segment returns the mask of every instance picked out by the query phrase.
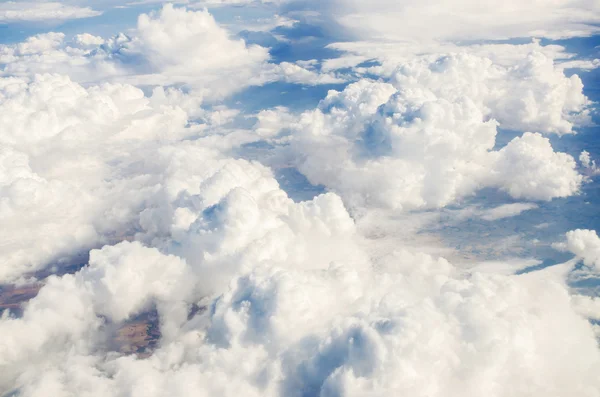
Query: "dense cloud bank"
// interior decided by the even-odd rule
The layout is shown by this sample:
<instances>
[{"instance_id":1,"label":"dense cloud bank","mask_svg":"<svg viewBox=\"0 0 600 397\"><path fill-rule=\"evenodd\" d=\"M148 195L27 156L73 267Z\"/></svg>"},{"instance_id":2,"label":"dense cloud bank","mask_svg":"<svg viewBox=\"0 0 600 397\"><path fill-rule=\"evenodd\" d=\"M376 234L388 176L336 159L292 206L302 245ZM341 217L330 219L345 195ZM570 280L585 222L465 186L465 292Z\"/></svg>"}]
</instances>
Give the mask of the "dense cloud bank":
<instances>
[{"instance_id":1,"label":"dense cloud bank","mask_svg":"<svg viewBox=\"0 0 600 397\"><path fill-rule=\"evenodd\" d=\"M90 254L83 268L71 274L49 276L19 317L7 310L0 318L0 395L18 396L385 396L600 396L600 353L599 342L600 299L571 290L568 277L598 277L600 240L594 230L572 230L554 246L575 256L572 261L525 274L462 266L409 243L376 233L378 216L388 230L407 230L411 210L452 206L486 188L504 192L513 202L490 209L464 209L490 223L539 208L537 203L576 195L596 165L587 151L577 160L553 148L548 137L572 134L592 121L580 77L564 75L564 49L539 44L464 46L457 51L422 54L342 71L353 62L273 62L267 49L233 38L208 12L165 6L161 11L141 16L133 33L106 38L84 34L71 38L51 32L0 49L0 283L27 284L45 269L72 264L79 253ZM351 81L344 89L330 91L313 110L297 111L280 106L249 115L214 102L244 87L280 80L306 86ZM115 333L141 316L156 312L160 337L141 354L128 354L115 347ZM291 166L327 191L307 201L293 201L275 177L277 171ZM571 32L594 18L574 18L570 7L558 1L559 14L542 14L545 28L560 19ZM501 128L521 132L500 148L496 140ZM387 12L392 3L375 2L373 9ZM574 2L582 13L595 5ZM352 3L349 13L363 5ZM530 10L521 4L515 12Z\"/></svg>"}]
</instances>

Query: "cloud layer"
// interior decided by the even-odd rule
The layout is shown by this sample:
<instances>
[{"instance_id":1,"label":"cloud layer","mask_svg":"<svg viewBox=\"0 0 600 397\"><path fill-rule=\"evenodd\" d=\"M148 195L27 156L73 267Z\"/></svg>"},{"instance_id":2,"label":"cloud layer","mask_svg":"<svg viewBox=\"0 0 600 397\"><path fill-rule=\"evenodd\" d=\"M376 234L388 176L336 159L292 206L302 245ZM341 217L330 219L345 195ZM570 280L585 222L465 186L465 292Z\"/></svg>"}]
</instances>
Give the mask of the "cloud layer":
<instances>
[{"instance_id":1,"label":"cloud layer","mask_svg":"<svg viewBox=\"0 0 600 397\"><path fill-rule=\"evenodd\" d=\"M41 282L40 294L23 305L22 315L6 310L0 317L0 396L113 396L386 396L600 396L599 301L568 286L575 275L596 276L600 259L600 240L594 230L573 230L555 247L574 254L576 259L537 271L513 274L522 267L498 257L493 264L470 263L463 267L416 244L424 211L453 206L487 188L500 192L505 202L492 208L472 207L455 210L492 222L539 208L535 202L576 195L586 180L572 155L554 150L548 137L571 134L590 121L590 106L580 77L564 73L565 49L539 44L426 48L422 53L363 64L362 57L275 63L268 50L234 37L205 10L191 11L170 5L140 17L134 30L108 38L82 34L69 39L63 33L45 33L0 49L0 284ZM342 89L329 91L316 106L302 111L279 106L250 114L224 106L220 100L249 86L284 80L303 87L351 81ZM596 9L594 3L558 1L538 13L539 21L523 30L533 15L529 4L510 4L491 25L489 37L501 37L509 18L515 21L510 34L526 34L556 22L552 35L592 32L584 12ZM345 5L338 20L351 27L357 13L364 14L370 37L400 33L448 6L376 1L366 13L362 2L336 1L329 6ZM480 32L484 7L467 1L461 11L431 31L431 39L449 39ZM326 192L294 202L280 171L296 169ZM148 326L154 330L152 343L134 355L120 349L114 337L127 327L147 337ZM380 13L410 20L397 31L373 16ZM497 144L502 128L519 132L504 145ZM583 170L595 167L589 153L581 155ZM383 32L369 29L375 20ZM522 257L519 263L539 263Z\"/></svg>"},{"instance_id":2,"label":"cloud layer","mask_svg":"<svg viewBox=\"0 0 600 397\"><path fill-rule=\"evenodd\" d=\"M283 199L277 207L257 206L261 196L236 188L224 197L217 208L203 211L193 224L209 227L190 226L189 233L196 235L195 258L254 265L233 278L210 303L208 312L188 318L189 305L207 291L194 291L204 279L227 269L187 263L136 243L125 243L91 252L90 265L75 275L51 279L27 308L21 319L3 319L0 328L3 373L0 382L3 388L17 387L23 397L51 391L57 396L74 394L105 395L137 394L186 396L199 390L207 395L232 395L243 392L249 395L363 395L401 392L416 395L442 396L451 393L514 395L595 395L600 387L596 376L600 355L591 325L577 313L585 308L581 302L574 308L561 275L553 272L514 276L462 272L444 259L397 250L373 261L360 249L362 244L340 200L333 195L321 196L309 203L293 204ZM111 325L152 306L157 306L162 334L160 346L148 360L98 352ZM257 219L264 219L257 234L253 228ZM324 245L330 248L318 256L314 250ZM340 243L352 252L331 248ZM227 248L236 248L234 256Z\"/></svg>"},{"instance_id":3,"label":"cloud layer","mask_svg":"<svg viewBox=\"0 0 600 397\"><path fill-rule=\"evenodd\" d=\"M378 0L367 3L357 0L335 0L322 5L324 12L330 14L333 19L359 37L368 38L423 41L429 39L445 40L502 39L521 37L550 37L555 38L590 35L598 30L597 26L600 16L599 4L592 0L538 0L529 2L509 1L501 4L491 0L481 1L471 0L449 1L425 1L416 3L411 1Z\"/></svg>"},{"instance_id":4,"label":"cloud layer","mask_svg":"<svg viewBox=\"0 0 600 397\"><path fill-rule=\"evenodd\" d=\"M53 21L61 21L75 19L87 18L101 15L101 12L94 10L89 7L83 7L73 6L58 2L46 1L36 2L18 2L8 1L0 3L0 23L36 22Z\"/></svg>"}]
</instances>

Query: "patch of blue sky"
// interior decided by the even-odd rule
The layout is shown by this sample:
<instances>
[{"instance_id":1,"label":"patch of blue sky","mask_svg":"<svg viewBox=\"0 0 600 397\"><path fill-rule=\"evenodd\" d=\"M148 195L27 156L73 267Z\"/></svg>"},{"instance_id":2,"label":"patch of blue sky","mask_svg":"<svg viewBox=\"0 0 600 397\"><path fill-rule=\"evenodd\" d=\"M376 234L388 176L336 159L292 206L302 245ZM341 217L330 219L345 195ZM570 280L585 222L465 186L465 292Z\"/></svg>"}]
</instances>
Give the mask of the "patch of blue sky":
<instances>
[{"instance_id":1,"label":"patch of blue sky","mask_svg":"<svg viewBox=\"0 0 600 397\"><path fill-rule=\"evenodd\" d=\"M299 22L291 27L279 27L273 30L273 33L284 37L287 41L282 42L276 47L272 48L270 52L275 62L292 62L300 60L310 60L315 59L320 60L337 57L341 54L339 51L326 47L335 42L335 38L328 35L326 30L319 26L310 24L305 22Z\"/></svg>"},{"instance_id":2,"label":"patch of blue sky","mask_svg":"<svg viewBox=\"0 0 600 397\"><path fill-rule=\"evenodd\" d=\"M282 167L274 170L274 175L282 190L284 190L293 201L298 202L310 200L317 196L326 192L326 188L321 185L312 185L304 175L295 168L291 167Z\"/></svg>"},{"instance_id":3,"label":"patch of blue sky","mask_svg":"<svg viewBox=\"0 0 600 397\"><path fill-rule=\"evenodd\" d=\"M577 54L577 58L584 59L598 57L600 50L600 35L593 35L595 36L582 37L578 37L566 39L555 40L541 39L541 45L555 44L563 46L568 50L566 51Z\"/></svg>"}]
</instances>

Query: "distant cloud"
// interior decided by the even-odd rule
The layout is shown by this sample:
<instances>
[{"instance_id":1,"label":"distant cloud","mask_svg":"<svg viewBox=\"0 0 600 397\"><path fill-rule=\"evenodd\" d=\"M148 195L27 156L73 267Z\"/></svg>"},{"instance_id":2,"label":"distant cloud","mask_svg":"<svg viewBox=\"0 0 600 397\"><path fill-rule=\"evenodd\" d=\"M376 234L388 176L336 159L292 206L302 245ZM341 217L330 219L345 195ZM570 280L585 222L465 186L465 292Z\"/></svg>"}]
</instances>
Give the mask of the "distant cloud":
<instances>
[{"instance_id":1,"label":"distant cloud","mask_svg":"<svg viewBox=\"0 0 600 397\"><path fill-rule=\"evenodd\" d=\"M424 1L417 2L409 0L377 0L366 2L359 0L334 0L316 6L356 36L363 39L375 39L419 41L436 40L470 40L503 39L519 37L540 37L559 38L590 35L599 31L600 13L600 4L594 0L546 0L526 1L514 0L499 2L492 0Z\"/></svg>"},{"instance_id":2,"label":"distant cloud","mask_svg":"<svg viewBox=\"0 0 600 397\"><path fill-rule=\"evenodd\" d=\"M29 22L54 21L62 21L72 19L88 18L103 14L89 7L80 7L73 5L69 5L62 2L27 1L21 2L14 2L10 1L0 3L0 23Z\"/></svg>"},{"instance_id":3,"label":"distant cloud","mask_svg":"<svg viewBox=\"0 0 600 397\"><path fill-rule=\"evenodd\" d=\"M246 43L243 39L235 38L229 31L219 24L207 10L189 10L169 4L157 11L139 15L137 27L126 34L121 33L109 38L96 37L89 34L80 34L68 41L64 34L51 32L31 37L21 43L0 46L0 75L25 77L37 73L59 73L69 75L71 79L83 83L96 83L107 81L139 85L185 85L202 97L212 99L224 97L252 85L262 85L269 82L280 81L310 85L340 83L346 81L332 73L321 73L310 66L304 67L288 62L277 64L271 63L268 48Z\"/></svg>"}]
</instances>

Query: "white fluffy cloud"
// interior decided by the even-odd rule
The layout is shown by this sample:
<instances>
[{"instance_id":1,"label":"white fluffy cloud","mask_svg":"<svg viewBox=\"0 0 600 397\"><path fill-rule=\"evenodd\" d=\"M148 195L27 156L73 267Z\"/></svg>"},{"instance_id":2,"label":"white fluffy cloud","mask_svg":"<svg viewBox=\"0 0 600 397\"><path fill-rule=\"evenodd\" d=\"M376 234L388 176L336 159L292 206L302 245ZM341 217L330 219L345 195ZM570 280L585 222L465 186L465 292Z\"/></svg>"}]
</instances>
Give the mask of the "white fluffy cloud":
<instances>
[{"instance_id":1,"label":"white fluffy cloud","mask_svg":"<svg viewBox=\"0 0 600 397\"><path fill-rule=\"evenodd\" d=\"M36 36L16 45L5 45L0 48L0 62L4 64L4 74L25 76L41 72L64 73L81 82L99 82L108 79L136 84L155 85L188 84L198 91L220 96L247 86L269 58L267 49L259 46L247 46L243 40L231 38L228 32L217 24L213 17L206 10L192 11L167 5L159 11L140 15L136 30L130 35L121 34L106 40L88 35L77 36L73 42L66 42L63 33L52 33Z\"/></svg>"},{"instance_id":2,"label":"white fluffy cloud","mask_svg":"<svg viewBox=\"0 0 600 397\"><path fill-rule=\"evenodd\" d=\"M78 223L95 231L91 241L110 241L111 232L128 231L125 237L136 240L92 251L88 265L76 274L49 278L37 297L28 304L21 319L4 316L0 321L0 388L28 397L50 392L57 397L72 395L107 396L129 394L186 396L203 390L207 395L294 395L299 393L360 395L400 393L440 396L452 393L515 395L593 395L600 389L596 375L600 361L594 331L583 314L583 305L573 306L561 276L551 272L523 276L467 273L441 258L394 249L382 251L363 238L339 197L330 193L297 204L289 199L264 165L225 157L227 145L210 136L211 126L187 127L186 112L168 102L185 103L179 92L157 90L151 98L132 86L106 84L84 88L64 77L45 75L30 82L14 78L2 80L2 106L21 117L4 120L1 184L12 194L3 194L3 211L18 208L2 223L11 225L2 256L10 259L12 251L38 256L38 264L61 250L54 243L63 242L67 251L88 243L68 241ZM408 104L391 84L362 81L341 93L332 92L322 105L351 127L371 118L385 101L394 109ZM124 321L156 307L161 335L157 348L148 358L125 356L111 350L111 335ZM4 280L32 267L29 262L12 262ZM518 139L547 148L541 136L530 134ZM481 130L493 138L496 124L478 121ZM189 318L193 304L207 305L209 309ZM73 194L38 187L56 184L58 189L75 189ZM461 115L452 105L441 102L440 108ZM437 102L427 117L435 118Z\"/></svg>"},{"instance_id":3,"label":"white fluffy cloud","mask_svg":"<svg viewBox=\"0 0 600 397\"><path fill-rule=\"evenodd\" d=\"M131 42L124 45L123 49L133 56L139 55L146 58L151 73L157 73L149 79L164 79L170 77L177 82L186 83L197 79L202 82L223 80L229 85L221 89L231 91L256 74L260 65L268 59L267 49L257 46L247 46L243 40L235 40L229 37L229 33L218 25L212 16L205 10L193 12L167 5L156 15L141 15L138 22L137 35Z\"/></svg>"},{"instance_id":4,"label":"white fluffy cloud","mask_svg":"<svg viewBox=\"0 0 600 397\"><path fill-rule=\"evenodd\" d=\"M528 133L514 139L505 148L494 150L497 127L521 130L531 129L546 133L571 133L574 120L587 117L587 99L582 93L581 80L575 75L568 78L542 53L535 53L511 66L501 66L488 58L462 53L400 65L388 83L374 82L364 79L350 85L343 92L331 91L316 110L307 112L294 119L282 109L281 116L264 113L258 116L257 133L274 137L281 129L292 132L281 141L287 145L282 150L294 158L298 168L314 184L322 184L341 194L353 206L373 205L395 208L421 208L442 207L485 187L497 187L518 199L543 200L572 195L578 191L584 178L577 172L575 160L567 154L554 152L548 139L537 133ZM268 120L279 124L280 128L265 127Z\"/></svg>"},{"instance_id":5,"label":"white fluffy cloud","mask_svg":"<svg viewBox=\"0 0 600 397\"><path fill-rule=\"evenodd\" d=\"M594 269L598 272L600 272L600 239L594 230L577 229L577 230L570 231L566 234L567 240L566 244L559 246L566 249L576 255L584 261L584 264Z\"/></svg>"},{"instance_id":6,"label":"white fluffy cloud","mask_svg":"<svg viewBox=\"0 0 600 397\"><path fill-rule=\"evenodd\" d=\"M19 2L8 1L0 3L0 23L29 22L52 21L62 21L72 19L88 18L100 15L102 13L89 7L81 7L69 5L60 2L44 1L33 2L29 1Z\"/></svg>"},{"instance_id":7,"label":"white fluffy cloud","mask_svg":"<svg viewBox=\"0 0 600 397\"><path fill-rule=\"evenodd\" d=\"M498 152L497 162L494 167L494 173L499 179L497 183L513 197L538 200L549 200L554 197L567 197L577 192L583 180L582 176L577 173L575 160L568 154L554 152L548 140L539 134L526 133L521 137L515 138L505 147Z\"/></svg>"},{"instance_id":8,"label":"white fluffy cloud","mask_svg":"<svg viewBox=\"0 0 600 397\"><path fill-rule=\"evenodd\" d=\"M540 51L541 47L535 45L529 53L511 61L494 59L494 55L488 56L471 55L466 51L441 57L434 60L426 59L400 66L392 77L395 85L400 88L425 88L450 101L457 101L464 97L472 99L487 117L496 119L502 128L563 134L572 132L574 123L590 121L586 108L589 102L583 93L583 84L578 75L566 77L563 70L555 65L553 57Z\"/></svg>"},{"instance_id":9,"label":"white fluffy cloud","mask_svg":"<svg viewBox=\"0 0 600 397\"><path fill-rule=\"evenodd\" d=\"M576 55L557 45L540 45L540 41L535 40L530 43L517 45L507 44L493 44L462 46L451 44L424 46L400 44L371 46L367 43L356 43L336 44L333 48L348 52L339 59L342 64L336 64L337 58L324 62L323 70L331 73L339 68L352 67L361 76L376 76L392 82L397 88L424 88L449 100L457 101L466 96L473 100L487 117L497 119L503 128L517 130L531 130L546 133L568 134L573 132L574 127L591 123L589 109L592 103L583 93L583 83L577 74L566 77L564 70ZM355 66L368 59L377 59L381 64L372 66Z\"/></svg>"},{"instance_id":10,"label":"white fluffy cloud","mask_svg":"<svg viewBox=\"0 0 600 397\"><path fill-rule=\"evenodd\" d=\"M107 81L146 86L185 86L197 96L212 99L219 99L252 85L258 85L281 80L293 83L311 85L341 83L346 81L332 73L323 73L288 62L277 64L269 63L268 49L257 45L247 45L244 40L232 38L230 32L220 26L206 9L194 11L168 4L158 11L140 15L136 29L127 34L121 33L108 39L86 34L78 35L68 41L63 33L46 33L31 37L22 43L0 46L0 66L3 75L27 77L40 73L57 73L69 75L73 80L82 83L101 83Z\"/></svg>"},{"instance_id":11,"label":"white fluffy cloud","mask_svg":"<svg viewBox=\"0 0 600 397\"><path fill-rule=\"evenodd\" d=\"M589 298L581 297L575 301L578 305L579 312L597 321L600 319L600 312L598 310L597 294L594 293L593 287L598 285L598 280L600 276L600 238L595 230L581 229L577 229L566 232L566 241L552 244L554 248L559 250L573 253L577 257L573 262L580 262L574 271L568 274L568 280L572 283L574 290L583 295L589 296ZM595 332L600 335L600 329L596 322ZM589 289L584 287L587 285L593 286Z\"/></svg>"},{"instance_id":12,"label":"white fluffy cloud","mask_svg":"<svg viewBox=\"0 0 600 397\"><path fill-rule=\"evenodd\" d=\"M186 396L199 390L207 395L267 395L373 395L404 393L419 396L440 396L460 393L474 396L492 392L500 396L563 395L567 393L594 396L600 389L596 375L600 364L600 355L592 326L578 312L585 311L580 301L574 307L560 274L548 272L508 276L480 273L466 274L443 259L396 250L371 263L340 200L332 195L322 196L309 203L294 204L284 199L275 207L260 199L262 193L233 190L216 209L201 212L194 223L207 225L202 232L194 225L188 231L208 237L196 241L195 252L206 260L243 261L251 257L254 264L237 274L208 302L211 309L188 320L189 304L203 294L192 291L206 276L223 270L217 267L208 271L132 242L92 252L90 266L75 274L53 279L28 306L22 319L0 319L0 347L3 371L0 379L2 387L28 397L52 390L57 397L78 394L111 396L131 394ZM158 309L163 336L156 352L144 360L98 351L111 323L135 314L154 303ZM259 211L264 220L255 234L253 213ZM328 248L323 261L311 251L320 245ZM332 248L338 238L355 254ZM215 245L234 248L238 255L213 249ZM217 178L208 184L218 187L223 183ZM305 243L316 238L318 246Z\"/></svg>"},{"instance_id":13,"label":"white fluffy cloud","mask_svg":"<svg viewBox=\"0 0 600 397\"><path fill-rule=\"evenodd\" d=\"M229 138L211 137L211 129L220 128L220 134L226 133L218 110L211 114L198 109L193 97L187 97L178 91L157 89L148 98L140 89L127 85L107 84L85 88L66 77L55 75L39 75L31 81L18 78L0 78L0 127L4 133L0 136L0 218L4 227L0 232L3 242L0 252L6 265L0 271L0 280L7 281L32 273L50 264L62 265L74 255L95 246L130 237L137 232L149 241L171 231L170 218L177 217L177 227L188 227L189 208L171 208L171 201L183 194L196 194L206 188L204 206L216 205L222 196L239 184L248 189L255 184L257 189L274 189L269 170L242 160L230 162L221 152L251 139L241 134L231 134ZM187 111L193 112L196 118L204 119L204 124L190 124ZM202 184L206 178L218 179L220 184L210 188ZM186 246L193 250L191 239Z\"/></svg>"},{"instance_id":14,"label":"white fluffy cloud","mask_svg":"<svg viewBox=\"0 0 600 397\"><path fill-rule=\"evenodd\" d=\"M96 245L122 239L135 231L140 211L166 193L177 195L181 187L195 182L178 175L178 168L169 171L169 163L183 161L176 156L197 157L197 166L205 167L220 156L206 143L187 144L176 153L170 147L187 136L201 134L202 130L211 128L212 122L208 117L204 125L188 125L186 98L181 93L171 90L156 89L151 97L146 97L142 91L132 86L107 84L85 88L63 76L41 75L30 82L16 78L0 78L0 124L3 132L0 138L0 193L0 217L4 226L0 232L4 242L0 251L5 264L0 272L0 279L6 281L53 263ZM191 109L196 107L189 97Z\"/></svg>"}]
</instances>

